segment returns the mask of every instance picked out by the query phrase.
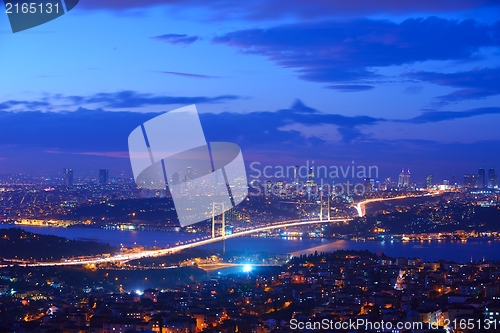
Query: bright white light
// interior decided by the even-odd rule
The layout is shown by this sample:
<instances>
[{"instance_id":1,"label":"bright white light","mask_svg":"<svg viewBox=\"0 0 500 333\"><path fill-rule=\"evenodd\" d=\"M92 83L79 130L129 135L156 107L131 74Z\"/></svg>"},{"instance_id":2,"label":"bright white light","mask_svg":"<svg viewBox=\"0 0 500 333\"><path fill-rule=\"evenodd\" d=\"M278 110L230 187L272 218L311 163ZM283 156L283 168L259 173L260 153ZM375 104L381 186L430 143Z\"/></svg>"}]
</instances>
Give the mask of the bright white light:
<instances>
[{"instance_id":1,"label":"bright white light","mask_svg":"<svg viewBox=\"0 0 500 333\"><path fill-rule=\"evenodd\" d=\"M143 292L139 290L137 290L134 292L138 295L143 295Z\"/></svg>"},{"instance_id":2,"label":"bright white light","mask_svg":"<svg viewBox=\"0 0 500 333\"><path fill-rule=\"evenodd\" d=\"M247 264L248 265L244 265L243 268L243 272L247 273L251 271L252 270L252 266Z\"/></svg>"}]
</instances>

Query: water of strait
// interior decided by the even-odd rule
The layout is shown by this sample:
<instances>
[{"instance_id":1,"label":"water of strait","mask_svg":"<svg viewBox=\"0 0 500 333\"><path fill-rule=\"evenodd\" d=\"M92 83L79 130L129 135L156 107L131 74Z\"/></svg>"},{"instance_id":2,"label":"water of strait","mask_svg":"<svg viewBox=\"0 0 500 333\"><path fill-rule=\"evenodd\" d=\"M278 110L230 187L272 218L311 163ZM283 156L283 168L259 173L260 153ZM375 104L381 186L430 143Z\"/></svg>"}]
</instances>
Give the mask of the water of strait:
<instances>
[{"instance_id":1,"label":"water of strait","mask_svg":"<svg viewBox=\"0 0 500 333\"><path fill-rule=\"evenodd\" d=\"M444 259L450 261L465 262L473 260L478 261L483 259L490 260L500 260L500 240L476 240L470 239L466 241L427 241L423 242L377 241L362 242L346 240L314 238L290 238L241 237L226 240L226 251L245 251L250 253L261 252L280 254L290 253L296 255L303 253L307 254L316 252L331 252L342 249L357 250L368 250L372 252L382 252L391 257L417 257L431 261ZM95 228L77 227L64 228L38 227L24 226L23 230L41 234L50 234L71 239L78 239L93 240L108 243L112 245L130 247L135 245L164 247L168 245L174 246L176 242L182 242L207 235L198 235L182 233L146 231L112 230ZM0 225L2 229L14 227L10 225ZM221 243L216 243L214 248L221 248ZM212 248L212 244L206 247Z\"/></svg>"}]
</instances>

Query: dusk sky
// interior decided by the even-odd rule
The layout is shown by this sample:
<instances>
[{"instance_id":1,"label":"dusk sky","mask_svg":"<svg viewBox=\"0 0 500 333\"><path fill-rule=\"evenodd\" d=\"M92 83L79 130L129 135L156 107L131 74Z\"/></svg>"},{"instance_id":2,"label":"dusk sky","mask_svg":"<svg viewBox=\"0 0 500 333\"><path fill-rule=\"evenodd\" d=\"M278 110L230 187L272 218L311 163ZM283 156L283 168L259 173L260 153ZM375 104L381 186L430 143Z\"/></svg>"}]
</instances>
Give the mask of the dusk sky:
<instances>
[{"instance_id":1,"label":"dusk sky","mask_svg":"<svg viewBox=\"0 0 500 333\"><path fill-rule=\"evenodd\" d=\"M480 166L500 168L500 2L491 0L398 1L262 0L244 2L231 0L80 0L78 6L64 16L43 25L13 34L6 14L0 12L0 173L31 172L61 173L63 167L72 167L76 173L107 168L112 176L123 172L131 174L127 145L128 135L133 129L162 112L193 104L197 106L208 141L228 141L240 145L247 164L298 165L314 160L316 165L378 165L380 180L390 176L394 181L402 167L410 168L414 181L421 181L431 172L437 182L455 175L460 183L464 173L476 172Z\"/></svg>"}]
</instances>

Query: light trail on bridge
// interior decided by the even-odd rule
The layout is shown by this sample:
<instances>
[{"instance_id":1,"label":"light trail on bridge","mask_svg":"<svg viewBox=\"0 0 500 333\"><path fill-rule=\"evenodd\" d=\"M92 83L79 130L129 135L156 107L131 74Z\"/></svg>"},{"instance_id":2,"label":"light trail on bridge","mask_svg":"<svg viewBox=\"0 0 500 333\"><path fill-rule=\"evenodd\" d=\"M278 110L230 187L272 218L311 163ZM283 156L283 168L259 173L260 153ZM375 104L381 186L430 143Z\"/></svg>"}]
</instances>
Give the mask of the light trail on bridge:
<instances>
[{"instance_id":1,"label":"light trail on bridge","mask_svg":"<svg viewBox=\"0 0 500 333\"><path fill-rule=\"evenodd\" d=\"M183 250L210 244L218 242L227 239L245 236L251 234L269 230L313 224L351 221L354 218L342 218L337 217L330 219L307 220L303 221L297 220L281 222L274 224L242 231L228 235L205 239L190 243L162 249L154 250L147 250L135 253L113 255L109 257L100 257L85 259L69 259L52 262L24 262L22 263L16 262L16 264L29 267L67 266L76 266L98 264L120 262L124 262L146 258L159 257L175 253ZM413 198L436 195L440 193L427 193L422 195L412 196L400 196L388 198L380 198L368 199L357 203L354 207L357 211L359 217L365 216L365 205L369 203L393 200ZM0 265L0 267L8 267L12 265ZM3 260L8 261L8 259Z\"/></svg>"},{"instance_id":2,"label":"light trail on bridge","mask_svg":"<svg viewBox=\"0 0 500 333\"><path fill-rule=\"evenodd\" d=\"M439 192L435 193L427 193L420 195L414 195L410 196L404 195L395 197L385 198L380 198L368 199L360 202L355 205L358 215L358 217L362 217L366 215L366 210L365 206L370 203L386 201L402 199L419 198L417 197L433 196L439 194Z\"/></svg>"},{"instance_id":3,"label":"light trail on bridge","mask_svg":"<svg viewBox=\"0 0 500 333\"><path fill-rule=\"evenodd\" d=\"M162 249L154 250L148 250L135 253L114 255L109 257L100 257L85 259L68 259L54 262L16 263L21 266L34 267L63 266L76 266L120 262L124 262L146 258L159 257L175 253L183 250L210 244L224 240L248 235L264 231L282 228L293 227L312 224L327 223L343 222L352 220L352 218L336 218L328 220L315 220L299 221L295 220L294 222L289 221L246 230L231 234L202 240L190 243ZM12 265L1 265L0 267L7 267Z\"/></svg>"}]
</instances>

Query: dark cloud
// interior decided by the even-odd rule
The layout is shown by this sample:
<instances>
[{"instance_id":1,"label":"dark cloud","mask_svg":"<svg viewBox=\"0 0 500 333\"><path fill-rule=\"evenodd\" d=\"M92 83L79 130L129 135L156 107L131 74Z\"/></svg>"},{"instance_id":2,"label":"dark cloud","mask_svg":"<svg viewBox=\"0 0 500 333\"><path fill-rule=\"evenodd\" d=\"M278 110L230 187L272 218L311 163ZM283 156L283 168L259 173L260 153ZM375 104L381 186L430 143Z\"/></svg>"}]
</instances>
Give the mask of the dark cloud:
<instances>
[{"instance_id":1,"label":"dark cloud","mask_svg":"<svg viewBox=\"0 0 500 333\"><path fill-rule=\"evenodd\" d=\"M175 45L180 44L188 45L193 43L200 39L198 36L189 36L185 34L166 34L162 35L153 37L152 38L159 41L166 42Z\"/></svg>"},{"instance_id":2,"label":"dark cloud","mask_svg":"<svg viewBox=\"0 0 500 333\"><path fill-rule=\"evenodd\" d=\"M283 67L295 69L301 78L309 81L351 84L371 85L375 81L384 79L373 68L407 64L432 60L469 60L482 47L500 45L500 40L492 36L500 30L500 23L493 26L479 23L473 20L459 21L430 17L428 18L408 19L400 23L384 20L362 19L346 21L331 21L282 25L266 29L250 29L231 32L213 39L215 43L223 44L236 48L242 53L263 56Z\"/></svg>"},{"instance_id":3,"label":"dark cloud","mask_svg":"<svg viewBox=\"0 0 500 333\"><path fill-rule=\"evenodd\" d=\"M192 78L210 79L223 78L219 76L212 76L199 74L187 73L180 72L164 71L160 71L160 73L170 75Z\"/></svg>"},{"instance_id":4,"label":"dark cloud","mask_svg":"<svg viewBox=\"0 0 500 333\"><path fill-rule=\"evenodd\" d=\"M201 120L213 125L204 128L207 134L217 138L213 141L222 140L223 136L251 145L259 144L274 145L281 142L294 142L298 143L308 141L298 131L288 131L280 130L283 126L294 124L298 124L306 126L329 125L337 125L344 141L349 142L361 135L352 135L358 126L373 124L386 121L385 119L366 116L346 116L338 114L326 114L306 106L301 101L297 101L288 109L283 109L276 111L266 111L254 112L246 114L225 112L218 114L201 114Z\"/></svg>"},{"instance_id":5,"label":"dark cloud","mask_svg":"<svg viewBox=\"0 0 500 333\"><path fill-rule=\"evenodd\" d=\"M285 6L282 0L258 0L250 1L216 0L209 1L203 0L143 0L139 1L123 0L89 0L81 3L80 8L94 10L118 10L137 9L165 5L175 10L195 8L208 9L210 18L239 19L249 19L254 20L283 18L292 16L304 18L345 17L346 14L357 15L374 14L431 13L459 11L489 7L498 8L498 2L494 0L443 0L439 1L431 0L410 1L390 0L373 1L369 0L347 1L317 0L288 0Z\"/></svg>"},{"instance_id":6,"label":"dark cloud","mask_svg":"<svg viewBox=\"0 0 500 333\"><path fill-rule=\"evenodd\" d=\"M133 129L148 119L152 118L155 114L145 114L130 112L110 112L99 109L91 110L80 108L73 112L42 112L38 111L12 112L0 111L0 121L4 127L0 134L0 145L28 146L43 149L57 149L75 151L112 151L127 150L126 138Z\"/></svg>"},{"instance_id":7,"label":"dark cloud","mask_svg":"<svg viewBox=\"0 0 500 333\"><path fill-rule=\"evenodd\" d=\"M152 105L191 104L214 103L239 99L240 97L233 95L224 95L213 97L195 96L197 97L183 97L161 96L156 96L149 94L145 94L132 91L119 91L121 92L109 93L99 93L89 97L77 96L73 96L65 97L76 103L96 103L105 108L131 108Z\"/></svg>"},{"instance_id":8,"label":"dark cloud","mask_svg":"<svg viewBox=\"0 0 500 333\"><path fill-rule=\"evenodd\" d=\"M360 128L386 122L388 127L397 122L416 123L429 123L492 114L500 114L500 108L482 108L464 111L425 111L419 116L404 120L394 120L364 116L348 116L330 113L324 113L312 108L298 100L289 108L272 111L262 111L247 113L224 112L220 113L200 113L200 118L208 141L229 141L239 143L243 148L274 149L281 146L295 146L294 151L299 151L306 146L314 144L322 146L327 142L316 136L305 137L299 131L285 129L290 125L296 125L304 128L323 125L334 125L341 136L344 143L367 141L371 140L360 132ZM72 112L46 112L36 111L14 112L0 111L0 120L3 129L0 133L0 145L30 145L46 149L59 149L63 151L88 152L112 152L127 151L127 137L132 130L146 121L162 113L148 113L108 111L101 109L94 110L79 108ZM93 98L81 98L85 100Z\"/></svg>"},{"instance_id":9,"label":"dark cloud","mask_svg":"<svg viewBox=\"0 0 500 333\"><path fill-rule=\"evenodd\" d=\"M400 120L400 122L417 123L426 123L446 121L457 119L474 117L477 116L492 114L500 114L500 107L486 107L463 111L425 111L420 115L416 117L406 120Z\"/></svg>"},{"instance_id":10,"label":"dark cloud","mask_svg":"<svg viewBox=\"0 0 500 333\"><path fill-rule=\"evenodd\" d=\"M447 95L436 97L440 102L445 103L456 102L469 99L479 99L500 94L500 67L488 68L476 69L469 71L450 73L425 72L423 71L403 74L404 76L419 80L433 83L444 86L448 86L460 89Z\"/></svg>"},{"instance_id":11,"label":"dark cloud","mask_svg":"<svg viewBox=\"0 0 500 333\"><path fill-rule=\"evenodd\" d=\"M368 85L330 85L332 86L327 86L328 89L337 90L341 92L352 92L365 91L370 90L374 88L374 86Z\"/></svg>"},{"instance_id":12,"label":"dark cloud","mask_svg":"<svg viewBox=\"0 0 500 333\"><path fill-rule=\"evenodd\" d=\"M92 152L106 152L127 151L127 137L132 130L149 119L155 117L161 113L113 112L100 109L92 110L80 108L72 112L42 112L38 111L12 112L0 111L0 119L3 129L0 134L0 145L31 145L46 149L59 149L63 151ZM273 111L252 112L247 114L226 112L217 114L209 113L201 113L200 117L207 136L211 141L233 141L248 147L271 146L285 142L301 145L309 140L296 131L287 131L278 129L291 124L301 124L307 126L326 124L334 124L346 130L346 140L353 140L352 130L361 125L373 124L386 120L363 116L350 117L337 114L325 114L305 105L300 101L296 101L290 108ZM109 97L104 95L103 99L109 105L143 105L142 102L109 101ZM101 97L79 97L78 100L91 101L101 101ZM314 137L312 141L316 142Z\"/></svg>"},{"instance_id":13,"label":"dark cloud","mask_svg":"<svg viewBox=\"0 0 500 333\"><path fill-rule=\"evenodd\" d=\"M42 108L46 108L50 106L50 103L42 101L22 101L11 100L0 103L0 111L5 110L10 110L17 107L26 110L37 110Z\"/></svg>"},{"instance_id":14,"label":"dark cloud","mask_svg":"<svg viewBox=\"0 0 500 333\"><path fill-rule=\"evenodd\" d=\"M500 165L498 154L487 154L491 159L482 161L486 152L498 149L498 141L469 144L450 144L421 140L376 140L366 136L360 131L364 127L385 122L388 130L398 123L384 119L365 116L349 116L320 112L297 100L291 107L275 111L262 111L243 114L230 112L199 114L208 141L226 141L236 143L242 147L243 155L248 163L256 161L273 165L304 165L306 160L314 160L325 165L351 165L352 159L358 164L377 165L381 171L381 177L396 175L402 166L412 166L412 175L420 172L424 178L427 173L437 170L448 170L451 164L457 175L477 168L477 164ZM55 169L70 166L81 170L87 168L107 168L129 170L127 139L132 130L161 113L113 112L100 109L94 110L80 108L75 111L62 113L33 111L19 112L0 111L0 122L2 126L0 133L0 153L3 159L0 170L38 170L43 167ZM491 114L500 114L500 108L484 108L460 112L449 112L429 111L405 122L414 123L435 122ZM315 128L319 125L332 125L341 136L341 140L328 141L320 135L305 136L297 130L287 130L287 125L295 125L288 128Z\"/></svg>"},{"instance_id":15,"label":"dark cloud","mask_svg":"<svg viewBox=\"0 0 500 333\"><path fill-rule=\"evenodd\" d=\"M405 87L402 92L405 94L418 94L422 91L424 87L421 85L409 85Z\"/></svg>"}]
</instances>

